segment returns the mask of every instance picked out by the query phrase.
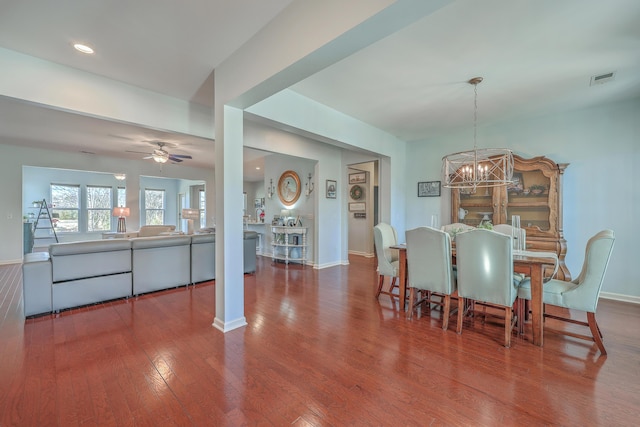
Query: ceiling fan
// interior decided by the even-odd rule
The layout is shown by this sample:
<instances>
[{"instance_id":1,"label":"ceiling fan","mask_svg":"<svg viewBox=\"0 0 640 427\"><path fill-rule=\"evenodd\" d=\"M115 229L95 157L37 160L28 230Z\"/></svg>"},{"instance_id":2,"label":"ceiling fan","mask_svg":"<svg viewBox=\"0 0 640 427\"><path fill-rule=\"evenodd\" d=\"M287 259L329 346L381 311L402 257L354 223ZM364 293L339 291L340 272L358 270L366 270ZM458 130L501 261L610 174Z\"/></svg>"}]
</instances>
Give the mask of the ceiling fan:
<instances>
[{"instance_id":1,"label":"ceiling fan","mask_svg":"<svg viewBox=\"0 0 640 427\"><path fill-rule=\"evenodd\" d=\"M158 146L158 148L154 149L152 153L142 153L145 154L150 154L142 159L152 159L158 163L165 163L169 161L178 163L183 161L183 159L192 159L192 156L188 155L172 154L163 148L168 144L163 142L155 141L151 143Z\"/></svg>"}]
</instances>

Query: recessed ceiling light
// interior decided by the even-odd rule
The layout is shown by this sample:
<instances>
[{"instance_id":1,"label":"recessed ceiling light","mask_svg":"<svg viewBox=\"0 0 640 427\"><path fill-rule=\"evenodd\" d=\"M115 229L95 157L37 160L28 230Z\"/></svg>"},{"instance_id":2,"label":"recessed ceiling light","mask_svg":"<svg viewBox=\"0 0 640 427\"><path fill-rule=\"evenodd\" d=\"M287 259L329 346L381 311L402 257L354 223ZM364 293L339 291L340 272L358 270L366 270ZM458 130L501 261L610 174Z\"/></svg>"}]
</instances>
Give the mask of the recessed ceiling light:
<instances>
[{"instance_id":1,"label":"recessed ceiling light","mask_svg":"<svg viewBox=\"0 0 640 427\"><path fill-rule=\"evenodd\" d=\"M90 47L86 45L78 43L77 43L73 45L75 49L83 53L88 54L93 54L94 52L94 50Z\"/></svg>"},{"instance_id":2,"label":"recessed ceiling light","mask_svg":"<svg viewBox=\"0 0 640 427\"><path fill-rule=\"evenodd\" d=\"M257 168L256 166L256 170L260 170L260 169L259 165Z\"/></svg>"}]
</instances>

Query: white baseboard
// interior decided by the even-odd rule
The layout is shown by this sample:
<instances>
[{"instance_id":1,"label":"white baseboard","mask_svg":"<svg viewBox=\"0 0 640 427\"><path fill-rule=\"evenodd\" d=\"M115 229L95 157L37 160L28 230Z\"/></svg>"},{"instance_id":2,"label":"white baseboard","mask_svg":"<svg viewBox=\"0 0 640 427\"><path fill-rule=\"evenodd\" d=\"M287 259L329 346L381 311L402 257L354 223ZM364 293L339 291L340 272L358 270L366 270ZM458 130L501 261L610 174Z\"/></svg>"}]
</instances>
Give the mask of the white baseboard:
<instances>
[{"instance_id":1,"label":"white baseboard","mask_svg":"<svg viewBox=\"0 0 640 427\"><path fill-rule=\"evenodd\" d=\"M350 255L356 255L365 257L370 258L375 256L375 254L371 253L356 251L349 250L348 253Z\"/></svg>"},{"instance_id":2,"label":"white baseboard","mask_svg":"<svg viewBox=\"0 0 640 427\"><path fill-rule=\"evenodd\" d=\"M607 292L600 292L600 298L605 299L632 303L636 304L640 304L640 297L638 296L627 295Z\"/></svg>"},{"instance_id":3,"label":"white baseboard","mask_svg":"<svg viewBox=\"0 0 640 427\"><path fill-rule=\"evenodd\" d=\"M323 265L316 265L312 268L316 269L320 269L338 266L343 265L349 265L348 259L347 261L340 261L322 264Z\"/></svg>"},{"instance_id":4,"label":"white baseboard","mask_svg":"<svg viewBox=\"0 0 640 427\"><path fill-rule=\"evenodd\" d=\"M23 260L22 258L20 259L14 260L10 260L0 261L0 265L20 264L22 264Z\"/></svg>"},{"instance_id":5,"label":"white baseboard","mask_svg":"<svg viewBox=\"0 0 640 427\"><path fill-rule=\"evenodd\" d=\"M218 318L215 318L212 326L221 331L225 333L230 331L247 325L246 319L244 316L242 317L226 323Z\"/></svg>"}]
</instances>

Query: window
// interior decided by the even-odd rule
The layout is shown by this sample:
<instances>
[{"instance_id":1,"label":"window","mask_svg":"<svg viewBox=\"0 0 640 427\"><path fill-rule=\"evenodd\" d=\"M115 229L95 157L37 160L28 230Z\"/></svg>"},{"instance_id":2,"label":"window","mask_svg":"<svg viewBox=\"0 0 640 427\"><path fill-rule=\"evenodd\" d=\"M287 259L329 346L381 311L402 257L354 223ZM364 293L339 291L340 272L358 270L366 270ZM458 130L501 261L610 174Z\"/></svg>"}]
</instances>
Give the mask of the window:
<instances>
[{"instance_id":1,"label":"window","mask_svg":"<svg viewBox=\"0 0 640 427\"><path fill-rule=\"evenodd\" d=\"M205 228L206 226L206 214L205 210L206 206L205 191L203 190L199 190L199 199L200 221L200 228Z\"/></svg>"},{"instance_id":2,"label":"window","mask_svg":"<svg viewBox=\"0 0 640 427\"><path fill-rule=\"evenodd\" d=\"M87 195L86 199L87 213L87 232L102 231L107 231L111 229L112 187L107 187L87 186Z\"/></svg>"},{"instance_id":3,"label":"window","mask_svg":"<svg viewBox=\"0 0 640 427\"><path fill-rule=\"evenodd\" d=\"M77 185L67 185L51 184L50 189L51 193L52 215L58 218L56 229L56 233L75 232L79 231L78 223L80 203L80 187Z\"/></svg>"},{"instance_id":4,"label":"window","mask_svg":"<svg viewBox=\"0 0 640 427\"><path fill-rule=\"evenodd\" d=\"M117 190L117 206L121 206L126 207L126 189L123 187L118 187Z\"/></svg>"},{"instance_id":5,"label":"window","mask_svg":"<svg viewBox=\"0 0 640 427\"><path fill-rule=\"evenodd\" d=\"M164 225L165 190L155 190L145 189L145 225Z\"/></svg>"}]
</instances>

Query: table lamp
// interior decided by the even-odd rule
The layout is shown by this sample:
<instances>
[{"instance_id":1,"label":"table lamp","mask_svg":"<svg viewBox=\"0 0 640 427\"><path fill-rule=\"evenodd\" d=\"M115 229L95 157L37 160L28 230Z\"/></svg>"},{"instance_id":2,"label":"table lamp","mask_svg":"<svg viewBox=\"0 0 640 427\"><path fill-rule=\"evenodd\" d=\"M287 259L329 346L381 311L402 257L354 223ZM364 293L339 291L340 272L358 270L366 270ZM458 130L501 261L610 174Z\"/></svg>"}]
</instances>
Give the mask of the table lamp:
<instances>
[{"instance_id":1,"label":"table lamp","mask_svg":"<svg viewBox=\"0 0 640 427\"><path fill-rule=\"evenodd\" d=\"M126 207L114 207L112 214L114 217L118 217L118 221L117 230L118 233L126 233L126 219L130 214L130 209Z\"/></svg>"},{"instance_id":2,"label":"table lamp","mask_svg":"<svg viewBox=\"0 0 640 427\"><path fill-rule=\"evenodd\" d=\"M188 235L194 234L194 220L199 219L200 215L200 213L198 209L190 208L186 208L182 209L182 218L187 220L188 231L187 232Z\"/></svg>"}]
</instances>

